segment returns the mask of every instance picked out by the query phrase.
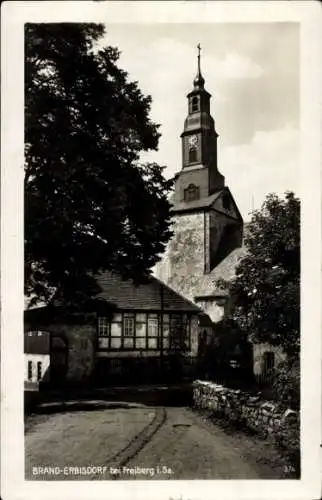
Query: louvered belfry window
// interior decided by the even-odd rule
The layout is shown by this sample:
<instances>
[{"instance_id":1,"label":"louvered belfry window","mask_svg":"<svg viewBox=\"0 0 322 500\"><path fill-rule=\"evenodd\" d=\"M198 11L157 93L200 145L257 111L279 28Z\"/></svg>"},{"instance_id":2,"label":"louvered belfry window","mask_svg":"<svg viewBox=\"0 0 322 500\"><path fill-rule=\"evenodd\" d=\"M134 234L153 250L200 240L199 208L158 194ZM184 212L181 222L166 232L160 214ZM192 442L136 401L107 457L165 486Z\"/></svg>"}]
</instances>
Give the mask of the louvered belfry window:
<instances>
[{"instance_id":1,"label":"louvered belfry window","mask_svg":"<svg viewBox=\"0 0 322 500\"><path fill-rule=\"evenodd\" d=\"M193 163L197 162L197 148L195 147L191 147L189 150L189 163Z\"/></svg>"},{"instance_id":2,"label":"louvered belfry window","mask_svg":"<svg viewBox=\"0 0 322 500\"><path fill-rule=\"evenodd\" d=\"M197 112L199 109L199 103L198 96L197 98L196 96L192 98L191 103L191 112Z\"/></svg>"}]
</instances>

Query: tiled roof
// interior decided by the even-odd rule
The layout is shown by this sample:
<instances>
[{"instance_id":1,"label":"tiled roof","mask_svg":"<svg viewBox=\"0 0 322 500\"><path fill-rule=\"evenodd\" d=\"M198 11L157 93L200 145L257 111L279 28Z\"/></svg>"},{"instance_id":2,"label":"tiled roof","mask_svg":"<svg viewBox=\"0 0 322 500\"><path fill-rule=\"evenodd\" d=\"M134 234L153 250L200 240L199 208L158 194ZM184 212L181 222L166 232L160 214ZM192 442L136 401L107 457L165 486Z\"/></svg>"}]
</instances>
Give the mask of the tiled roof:
<instances>
[{"instance_id":1,"label":"tiled roof","mask_svg":"<svg viewBox=\"0 0 322 500\"><path fill-rule=\"evenodd\" d=\"M190 211L202 208L206 208L210 206L221 194L223 190L221 190L216 192L209 196L192 201L175 203L172 208L171 211L173 212Z\"/></svg>"},{"instance_id":2,"label":"tiled roof","mask_svg":"<svg viewBox=\"0 0 322 500\"><path fill-rule=\"evenodd\" d=\"M105 272L97 277L97 282L103 291L97 296L111 303L115 304L118 309L129 310L161 310L162 290L163 288L163 306L164 310L171 311L193 312L198 314L202 311L194 304L180 295L155 277L151 277L148 282L136 287L131 281L124 281L118 275L109 272Z\"/></svg>"}]
</instances>

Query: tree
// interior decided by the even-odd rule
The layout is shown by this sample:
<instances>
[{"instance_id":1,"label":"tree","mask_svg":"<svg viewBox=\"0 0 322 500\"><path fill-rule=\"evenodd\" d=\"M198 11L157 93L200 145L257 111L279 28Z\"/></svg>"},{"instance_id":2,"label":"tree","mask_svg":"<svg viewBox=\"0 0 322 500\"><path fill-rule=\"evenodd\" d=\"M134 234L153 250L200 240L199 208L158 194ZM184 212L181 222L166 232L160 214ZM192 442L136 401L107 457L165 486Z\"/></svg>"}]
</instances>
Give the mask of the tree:
<instances>
[{"instance_id":1,"label":"tree","mask_svg":"<svg viewBox=\"0 0 322 500\"><path fill-rule=\"evenodd\" d=\"M59 288L66 298L74 296L77 290L88 295L97 293L93 277L97 272L108 269L136 282L143 280L158 259L171 235L170 220L170 204L167 196L172 186L172 180L166 180L163 175L163 168L155 163L139 164L139 156L142 151L157 150L159 137L158 126L149 119L151 97L142 95L137 83L128 80L128 74L117 66L119 51L112 47L99 48L98 42L105 33L102 24L27 24L25 31L25 293L46 300L53 290Z\"/></svg>"},{"instance_id":2,"label":"tree","mask_svg":"<svg viewBox=\"0 0 322 500\"><path fill-rule=\"evenodd\" d=\"M247 255L241 261L236 270L236 277L229 283L221 282L221 286L228 286L232 299L230 315L249 336L254 342L267 342L272 345L282 347L290 359L298 359L300 346L300 200L291 192L287 192L284 199L280 199L275 194L268 195L261 209L253 212L251 221L248 226L245 241Z\"/></svg>"},{"instance_id":3,"label":"tree","mask_svg":"<svg viewBox=\"0 0 322 500\"><path fill-rule=\"evenodd\" d=\"M286 360L279 363L272 371L272 382L273 395L275 399L281 401L286 408L292 407L296 410L300 410L300 360L293 357L291 360Z\"/></svg>"}]
</instances>

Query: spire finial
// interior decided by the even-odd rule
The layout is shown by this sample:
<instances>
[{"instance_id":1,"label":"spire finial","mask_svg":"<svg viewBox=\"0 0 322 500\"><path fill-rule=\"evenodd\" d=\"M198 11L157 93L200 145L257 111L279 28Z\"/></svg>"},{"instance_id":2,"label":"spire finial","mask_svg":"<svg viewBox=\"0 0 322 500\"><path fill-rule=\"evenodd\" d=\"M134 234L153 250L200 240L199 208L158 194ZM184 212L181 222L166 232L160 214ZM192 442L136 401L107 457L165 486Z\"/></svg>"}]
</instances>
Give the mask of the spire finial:
<instances>
[{"instance_id":1,"label":"spire finial","mask_svg":"<svg viewBox=\"0 0 322 500\"><path fill-rule=\"evenodd\" d=\"M200 73L200 57L201 47L199 42L197 46L198 52L198 69Z\"/></svg>"},{"instance_id":2,"label":"spire finial","mask_svg":"<svg viewBox=\"0 0 322 500\"><path fill-rule=\"evenodd\" d=\"M204 82L204 80L201 74L200 60L201 46L199 42L197 46L198 52L198 68L197 75L194 81L194 86L199 88L203 88Z\"/></svg>"}]
</instances>

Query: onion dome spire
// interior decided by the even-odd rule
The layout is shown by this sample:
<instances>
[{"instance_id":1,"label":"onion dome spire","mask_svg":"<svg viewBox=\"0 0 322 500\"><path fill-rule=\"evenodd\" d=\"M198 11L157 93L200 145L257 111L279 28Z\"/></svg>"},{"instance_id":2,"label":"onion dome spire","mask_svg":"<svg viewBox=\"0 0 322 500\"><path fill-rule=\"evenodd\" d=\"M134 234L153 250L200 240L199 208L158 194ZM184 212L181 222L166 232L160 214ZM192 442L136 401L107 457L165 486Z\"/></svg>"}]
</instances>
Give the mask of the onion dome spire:
<instances>
[{"instance_id":1,"label":"onion dome spire","mask_svg":"<svg viewBox=\"0 0 322 500\"><path fill-rule=\"evenodd\" d=\"M201 73L200 62L200 55L201 49L200 42L197 47L198 51L198 67L197 74L194 80L194 87L196 90L203 89L205 81Z\"/></svg>"}]
</instances>

